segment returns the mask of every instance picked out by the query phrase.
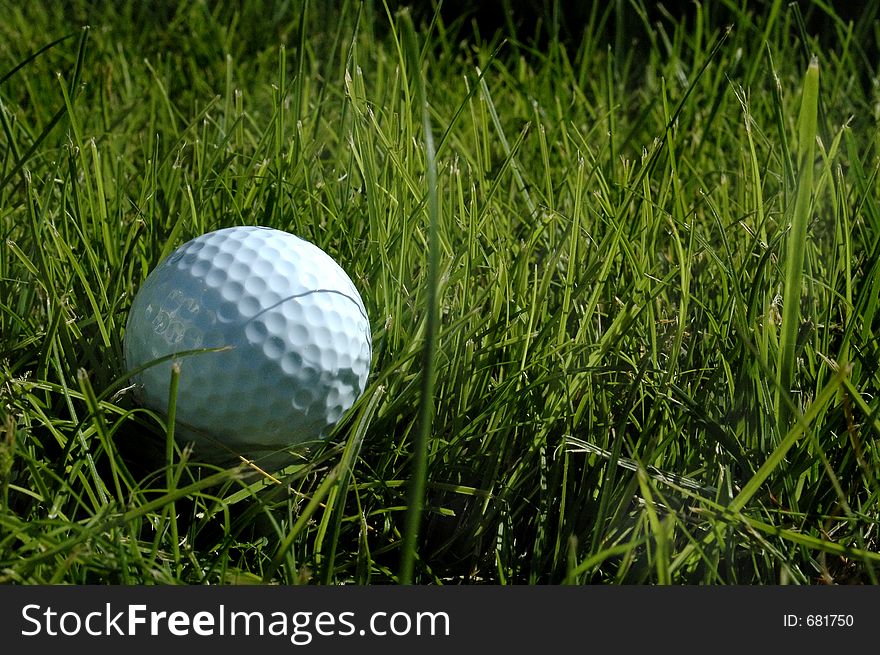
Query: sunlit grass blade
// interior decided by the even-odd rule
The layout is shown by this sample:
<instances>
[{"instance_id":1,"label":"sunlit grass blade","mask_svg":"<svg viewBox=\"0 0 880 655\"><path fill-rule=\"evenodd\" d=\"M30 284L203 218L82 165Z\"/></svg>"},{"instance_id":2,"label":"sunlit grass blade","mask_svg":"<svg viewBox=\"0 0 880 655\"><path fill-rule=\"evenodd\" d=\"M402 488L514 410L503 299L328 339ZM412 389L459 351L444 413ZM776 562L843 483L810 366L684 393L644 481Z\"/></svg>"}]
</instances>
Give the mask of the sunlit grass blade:
<instances>
[{"instance_id":1,"label":"sunlit grass blade","mask_svg":"<svg viewBox=\"0 0 880 655\"><path fill-rule=\"evenodd\" d=\"M797 340L800 327L804 261L812 209L814 156L817 133L817 112L819 89L819 61L814 57L807 70L803 84L801 106L798 123L798 179L796 196L792 211L786 243L786 251L784 263L784 278L783 313L779 339L779 351L777 361L777 387L776 391L777 429L780 435L786 433L790 420L788 405L779 398L783 394L791 394L794 376Z\"/></svg>"},{"instance_id":2,"label":"sunlit grass blade","mask_svg":"<svg viewBox=\"0 0 880 655\"><path fill-rule=\"evenodd\" d=\"M827 410L828 403L832 402L849 371L847 367L839 370L835 376L816 397L809 406L803 417L798 419L756 473L751 477L743 488L731 502L729 508L734 511L741 511L758 491L770 475L780 468L789 449L810 430L818 418L822 417Z\"/></svg>"},{"instance_id":3,"label":"sunlit grass blade","mask_svg":"<svg viewBox=\"0 0 880 655\"><path fill-rule=\"evenodd\" d=\"M321 506L323 502L337 482L342 470L338 465L332 469L324 478L321 484L312 496L304 509L277 547L271 560L266 567L262 580L264 584L270 582L276 571L289 556L289 552L295 540L300 537L314 514Z\"/></svg>"}]
</instances>

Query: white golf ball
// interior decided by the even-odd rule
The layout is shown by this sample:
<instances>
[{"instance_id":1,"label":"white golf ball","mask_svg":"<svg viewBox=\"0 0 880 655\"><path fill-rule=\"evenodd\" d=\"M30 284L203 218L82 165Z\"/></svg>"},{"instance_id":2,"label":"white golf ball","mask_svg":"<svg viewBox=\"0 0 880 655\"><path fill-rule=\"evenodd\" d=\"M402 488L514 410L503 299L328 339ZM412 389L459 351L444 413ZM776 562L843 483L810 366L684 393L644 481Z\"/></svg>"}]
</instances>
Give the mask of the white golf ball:
<instances>
[{"instance_id":1,"label":"white golf ball","mask_svg":"<svg viewBox=\"0 0 880 655\"><path fill-rule=\"evenodd\" d=\"M261 227L232 227L202 235L181 246L150 273L133 301L124 338L125 363L130 371L170 355L180 355L137 372L132 378L143 405L167 413L172 361L181 366L176 404L176 432L181 440L215 444L249 456L322 439L365 390L372 357L370 323L361 297L348 275L332 258L316 246L287 232ZM187 352L220 347L220 351Z\"/></svg>"}]
</instances>

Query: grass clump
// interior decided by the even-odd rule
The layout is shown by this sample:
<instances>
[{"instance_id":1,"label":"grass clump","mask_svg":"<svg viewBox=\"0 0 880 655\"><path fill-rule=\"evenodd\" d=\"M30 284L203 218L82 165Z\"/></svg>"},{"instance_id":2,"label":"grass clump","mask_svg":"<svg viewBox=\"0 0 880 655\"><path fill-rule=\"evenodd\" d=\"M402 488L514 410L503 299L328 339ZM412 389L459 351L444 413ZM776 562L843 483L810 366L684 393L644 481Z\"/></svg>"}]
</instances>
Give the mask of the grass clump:
<instances>
[{"instance_id":1,"label":"grass clump","mask_svg":"<svg viewBox=\"0 0 880 655\"><path fill-rule=\"evenodd\" d=\"M796 583L878 581L878 297L877 112L866 48L877 36L818 2L804 9L769 1L755 14L729 5L698 4L685 18L649 12L643 3L612 3L559 30L560 11L486 32L438 13L413 22L380 3L115 6L74 3L8 7L0 32L0 576L3 582L236 583ZM357 284L373 321L374 369L365 395L324 446L304 452L282 472L211 466L170 438L166 418L134 403L121 354L127 309L148 272L178 244L205 231L240 223L287 229L316 243L341 262Z\"/></svg>"}]
</instances>

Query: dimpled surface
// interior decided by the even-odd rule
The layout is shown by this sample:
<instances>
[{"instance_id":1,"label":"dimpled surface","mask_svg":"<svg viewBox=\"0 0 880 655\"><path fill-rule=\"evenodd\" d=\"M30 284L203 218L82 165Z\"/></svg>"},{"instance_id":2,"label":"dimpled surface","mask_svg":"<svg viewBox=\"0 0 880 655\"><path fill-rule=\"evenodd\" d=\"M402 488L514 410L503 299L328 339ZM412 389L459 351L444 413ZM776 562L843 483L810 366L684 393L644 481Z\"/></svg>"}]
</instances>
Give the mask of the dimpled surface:
<instances>
[{"instance_id":1,"label":"dimpled surface","mask_svg":"<svg viewBox=\"0 0 880 655\"><path fill-rule=\"evenodd\" d=\"M289 233L263 227L233 227L205 234L181 246L151 272L133 301L124 339L126 363L129 371L167 355L198 349L229 347L223 351L183 354L174 360L181 364L176 416L182 439L202 435L235 448L280 448L322 438L364 391L371 363L371 334L366 310L357 289L342 268L318 247ZM167 410L172 361L154 365L133 377L143 404L163 412Z\"/></svg>"}]
</instances>

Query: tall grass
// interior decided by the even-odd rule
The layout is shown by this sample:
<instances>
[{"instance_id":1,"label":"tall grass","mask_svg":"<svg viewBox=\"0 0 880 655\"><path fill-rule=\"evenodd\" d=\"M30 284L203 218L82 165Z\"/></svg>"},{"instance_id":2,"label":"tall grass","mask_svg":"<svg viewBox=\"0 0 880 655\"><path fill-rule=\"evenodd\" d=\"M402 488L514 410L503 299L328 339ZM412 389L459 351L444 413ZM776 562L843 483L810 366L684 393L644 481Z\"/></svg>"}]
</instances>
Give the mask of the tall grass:
<instances>
[{"instance_id":1,"label":"tall grass","mask_svg":"<svg viewBox=\"0 0 880 655\"><path fill-rule=\"evenodd\" d=\"M383 3L126 4L5 5L0 37L0 578L5 583L127 583L758 583L877 582L880 454L878 450L878 162L869 50L878 44L868 26L843 20L824 3L765 3L759 12L726 3L697 5L687 17L652 12L642 2L597 5L581 28L560 22L561 3L534 23L504 22L496 33L430 13L412 22ZM283 468L268 459L223 468L174 438L173 420L137 404L121 354L130 301L150 270L180 243L209 229L259 223L297 233L327 250L353 276L372 319L374 358L368 389L324 445L291 453Z\"/></svg>"},{"instance_id":2,"label":"tall grass","mask_svg":"<svg viewBox=\"0 0 880 655\"><path fill-rule=\"evenodd\" d=\"M411 474L407 520L403 546L401 570L399 581L404 584L410 584L413 580L423 509L427 475L428 443L432 432L434 415L435 363L439 323L438 309L439 261L439 211L436 154L429 108L429 102L422 71L417 39L412 21L408 14L403 14L403 41L405 45L407 65L403 68L413 71L416 90L416 104L421 107L422 129L424 134L426 167L425 175L427 212L429 220L427 228L427 258L425 328L421 375L421 395L419 403L419 430L415 441L414 466Z\"/></svg>"},{"instance_id":3,"label":"tall grass","mask_svg":"<svg viewBox=\"0 0 880 655\"><path fill-rule=\"evenodd\" d=\"M778 427L781 433L787 429L790 412L790 402L784 397L792 383L795 364L795 350L800 329L800 299L803 286L803 272L805 252L811 213L815 143L817 135L817 114L819 87L819 68L817 59L813 58L805 76L798 125L798 181L795 201L792 208L790 231L786 238L787 245L785 258L784 299L778 359L778 386L776 396L776 403L778 415Z\"/></svg>"}]
</instances>

